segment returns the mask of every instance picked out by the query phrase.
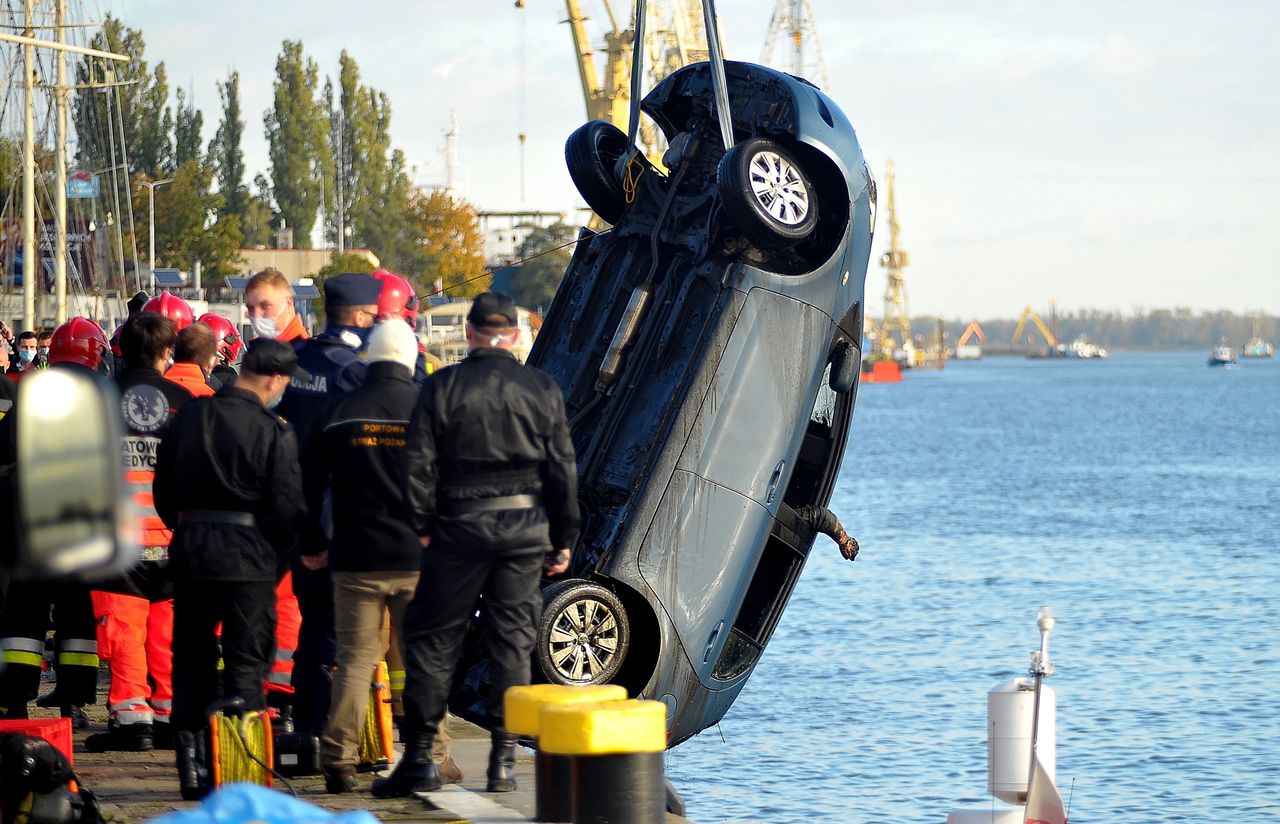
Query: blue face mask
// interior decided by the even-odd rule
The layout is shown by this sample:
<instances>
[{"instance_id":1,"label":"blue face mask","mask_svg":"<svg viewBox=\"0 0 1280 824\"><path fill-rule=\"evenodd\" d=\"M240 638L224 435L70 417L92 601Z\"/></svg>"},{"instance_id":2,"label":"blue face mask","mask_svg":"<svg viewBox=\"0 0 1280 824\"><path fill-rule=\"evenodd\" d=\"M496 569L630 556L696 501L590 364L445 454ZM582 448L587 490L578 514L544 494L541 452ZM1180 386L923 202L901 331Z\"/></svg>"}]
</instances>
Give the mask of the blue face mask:
<instances>
[{"instance_id":1,"label":"blue face mask","mask_svg":"<svg viewBox=\"0 0 1280 824\"><path fill-rule=\"evenodd\" d=\"M28 349L20 349L18 352L18 357L21 362L25 364L29 364L34 360L36 353L34 350Z\"/></svg>"},{"instance_id":2,"label":"blue face mask","mask_svg":"<svg viewBox=\"0 0 1280 824\"><path fill-rule=\"evenodd\" d=\"M268 410L274 410L279 406L283 399L283 393L272 400L266 403L265 405Z\"/></svg>"}]
</instances>

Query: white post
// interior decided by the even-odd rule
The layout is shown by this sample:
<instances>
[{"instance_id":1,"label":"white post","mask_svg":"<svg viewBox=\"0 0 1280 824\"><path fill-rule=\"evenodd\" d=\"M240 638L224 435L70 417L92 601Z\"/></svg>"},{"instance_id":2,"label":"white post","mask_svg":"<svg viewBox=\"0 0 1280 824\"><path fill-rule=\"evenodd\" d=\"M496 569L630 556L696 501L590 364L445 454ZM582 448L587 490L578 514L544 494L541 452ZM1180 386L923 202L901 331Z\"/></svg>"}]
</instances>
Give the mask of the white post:
<instances>
[{"instance_id":1,"label":"white post","mask_svg":"<svg viewBox=\"0 0 1280 824\"><path fill-rule=\"evenodd\" d=\"M23 208L23 330L30 330L35 328L35 293L41 257L36 241L35 231L34 142L34 46L26 43L23 47L24 73ZM24 0L24 30L27 38L33 35L34 0Z\"/></svg>"},{"instance_id":2,"label":"white post","mask_svg":"<svg viewBox=\"0 0 1280 824\"><path fill-rule=\"evenodd\" d=\"M55 170L56 177L55 192L55 246L54 251L56 310L56 324L61 325L67 320L66 291L67 265L67 173L66 166L67 110L66 63L65 52L60 49L55 51L57 84L55 89L56 115ZM58 41L62 46L66 43L65 11L65 0L55 0L55 15Z\"/></svg>"},{"instance_id":3,"label":"white post","mask_svg":"<svg viewBox=\"0 0 1280 824\"><path fill-rule=\"evenodd\" d=\"M1053 666L1049 659L1049 635L1056 622L1049 607L1042 606L1037 615L1037 622L1041 637L1040 650L1032 655L1031 673L1035 678L1031 743L1031 761L1028 772L1028 796L1030 793L1031 783L1034 779L1040 708L1041 690L1043 679L1053 673Z\"/></svg>"},{"instance_id":4,"label":"white post","mask_svg":"<svg viewBox=\"0 0 1280 824\"><path fill-rule=\"evenodd\" d=\"M154 276L155 264L155 248L154 193L156 187L173 182L173 179L163 179L163 180L143 182L149 188L149 276L150 280L149 291L154 297L155 289L155 280Z\"/></svg>"}]
</instances>

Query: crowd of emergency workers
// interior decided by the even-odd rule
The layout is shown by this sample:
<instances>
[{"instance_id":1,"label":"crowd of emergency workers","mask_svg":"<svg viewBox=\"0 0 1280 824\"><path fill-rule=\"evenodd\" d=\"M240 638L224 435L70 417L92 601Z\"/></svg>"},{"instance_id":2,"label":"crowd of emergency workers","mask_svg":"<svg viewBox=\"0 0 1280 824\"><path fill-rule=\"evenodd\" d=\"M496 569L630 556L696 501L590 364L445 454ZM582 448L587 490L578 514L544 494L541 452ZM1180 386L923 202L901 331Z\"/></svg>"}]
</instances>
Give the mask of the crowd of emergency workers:
<instances>
[{"instance_id":1,"label":"crowd of emergency workers","mask_svg":"<svg viewBox=\"0 0 1280 824\"><path fill-rule=\"evenodd\" d=\"M119 580L0 583L0 718L26 718L31 704L56 709L81 730L91 726L83 707L96 703L100 665L109 673L107 727L84 740L89 752L174 750L181 796L198 800L210 790L209 714L269 711L275 730L318 736L326 788L335 793L357 790L357 747L369 705L370 682L378 662L386 660L404 754L395 769L370 787L379 798L432 790L463 777L450 755L446 705L471 619L482 602L490 630L483 635L493 685L488 710L492 741L487 778L490 792L515 790L515 740L503 727L501 696L506 687L529 682L542 579L565 572L579 528L575 459L561 391L548 375L520 364L510 351L518 339L517 307L505 294L476 296L467 318L468 357L451 367L435 369L416 336L417 300L408 281L390 272L338 275L324 281L324 330L309 337L286 277L269 268L250 277L243 295L251 339L230 319L212 313L196 317L185 300L168 292L133 297L127 320L108 338L99 322L78 316L48 332L0 330L0 448L12 462L17 397L25 377L44 369L76 369L115 383L120 401L125 482L139 514L140 558ZM49 630L53 631L54 688L39 696Z\"/></svg>"}]
</instances>

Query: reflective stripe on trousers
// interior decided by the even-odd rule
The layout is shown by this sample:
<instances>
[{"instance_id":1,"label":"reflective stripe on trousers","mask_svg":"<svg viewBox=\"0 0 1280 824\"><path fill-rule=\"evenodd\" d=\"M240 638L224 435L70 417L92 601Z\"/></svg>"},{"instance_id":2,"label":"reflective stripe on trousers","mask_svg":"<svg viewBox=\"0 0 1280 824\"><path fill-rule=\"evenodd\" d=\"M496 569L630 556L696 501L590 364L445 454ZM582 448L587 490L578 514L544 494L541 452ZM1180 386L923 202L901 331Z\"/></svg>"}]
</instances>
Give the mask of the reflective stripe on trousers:
<instances>
[{"instance_id":1,"label":"reflective stripe on trousers","mask_svg":"<svg viewBox=\"0 0 1280 824\"><path fill-rule=\"evenodd\" d=\"M154 720L154 715L151 709L147 704L144 697L140 696L113 704L108 707L112 719L119 725L125 726L135 724L151 724Z\"/></svg>"},{"instance_id":2,"label":"reflective stripe on trousers","mask_svg":"<svg viewBox=\"0 0 1280 824\"><path fill-rule=\"evenodd\" d=\"M37 667L43 667L43 660L44 644L42 640L20 637L0 638L0 646L3 650L2 660L8 664L23 665Z\"/></svg>"},{"instance_id":3,"label":"reflective stripe on trousers","mask_svg":"<svg viewBox=\"0 0 1280 824\"><path fill-rule=\"evenodd\" d=\"M56 661L59 666L82 666L97 669L100 665L97 642L92 640L75 639L59 640L57 644L58 650Z\"/></svg>"}]
</instances>

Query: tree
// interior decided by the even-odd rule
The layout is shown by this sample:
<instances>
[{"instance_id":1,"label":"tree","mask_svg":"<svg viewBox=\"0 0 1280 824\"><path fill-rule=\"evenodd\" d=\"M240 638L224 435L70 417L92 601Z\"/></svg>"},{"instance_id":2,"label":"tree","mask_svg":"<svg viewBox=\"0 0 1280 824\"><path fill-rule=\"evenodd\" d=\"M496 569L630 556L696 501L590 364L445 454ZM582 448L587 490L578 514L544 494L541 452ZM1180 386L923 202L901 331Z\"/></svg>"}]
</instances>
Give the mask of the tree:
<instances>
[{"instance_id":1,"label":"tree","mask_svg":"<svg viewBox=\"0 0 1280 824\"><path fill-rule=\"evenodd\" d=\"M274 105L264 115L271 168L271 191L279 218L292 229L296 246L307 249L321 203L322 189L321 177L326 123L323 107L316 99L319 73L316 63L304 55L301 42L285 40L276 64L276 79L274 85Z\"/></svg>"},{"instance_id":2,"label":"tree","mask_svg":"<svg viewBox=\"0 0 1280 824\"><path fill-rule=\"evenodd\" d=\"M275 218L268 201L258 194L246 194L243 211L240 216L244 247L269 246L273 244L273 225Z\"/></svg>"},{"instance_id":3,"label":"tree","mask_svg":"<svg viewBox=\"0 0 1280 824\"><path fill-rule=\"evenodd\" d=\"M414 238L410 230L408 211L411 186L403 153L392 148L390 136L391 106L386 94L360 84L358 64L345 50L341 55L337 88L327 80L324 95L329 116L329 138L332 158L326 178L326 201L335 205L326 218L326 236L336 242L339 230L346 228L350 246L371 248L390 268L411 269L424 263L415 254Z\"/></svg>"},{"instance_id":4,"label":"tree","mask_svg":"<svg viewBox=\"0 0 1280 824\"><path fill-rule=\"evenodd\" d=\"M125 27L119 19L107 14L101 30L90 40L89 47L130 55L129 63L116 63L86 57L76 68L77 88L74 107L74 120L78 141L76 157L82 167L103 168L119 162L122 128L124 149L128 153L131 169L155 178L173 169L170 136L173 129L172 111L167 106L169 93L166 70L162 62L152 72L145 58L145 42L140 31ZM110 82L118 83L104 92L89 86ZM116 158L110 156L113 141L116 147Z\"/></svg>"},{"instance_id":5,"label":"tree","mask_svg":"<svg viewBox=\"0 0 1280 824\"><path fill-rule=\"evenodd\" d=\"M203 114L187 100L185 90L179 87L176 91L177 100L174 133L174 167L181 167L189 161L201 162L201 133L203 125Z\"/></svg>"},{"instance_id":6,"label":"tree","mask_svg":"<svg viewBox=\"0 0 1280 824\"><path fill-rule=\"evenodd\" d=\"M156 256L158 264L189 270L197 260L201 261L208 280L235 273L241 237L239 217L235 215L217 217L223 199L220 194L211 192L212 170L192 159L176 170L172 184L155 191ZM138 184L135 188L135 209L146 209L147 188Z\"/></svg>"},{"instance_id":7,"label":"tree","mask_svg":"<svg viewBox=\"0 0 1280 824\"><path fill-rule=\"evenodd\" d=\"M524 261L510 278L509 291L518 304L535 309L548 306L554 297L572 256L572 246L567 246L576 236L576 228L563 222L557 222L549 226L537 228L530 232L517 249L517 258Z\"/></svg>"},{"instance_id":8,"label":"tree","mask_svg":"<svg viewBox=\"0 0 1280 824\"><path fill-rule=\"evenodd\" d=\"M217 83L222 113L220 122L208 149L209 161L215 170L218 190L224 201L221 214L226 215L239 215L247 236L249 195L245 180L245 168L242 147L242 139L245 125L242 117L239 90L239 72L230 70L226 82Z\"/></svg>"},{"instance_id":9,"label":"tree","mask_svg":"<svg viewBox=\"0 0 1280 824\"><path fill-rule=\"evenodd\" d=\"M422 268L406 269L425 283L430 283L436 278L442 279L445 290L454 298L470 297L487 290L490 280L484 261L484 239L475 209L465 201L456 200L443 191L428 193L414 192L409 201L410 224L417 237L416 252L425 262Z\"/></svg>"}]
</instances>

